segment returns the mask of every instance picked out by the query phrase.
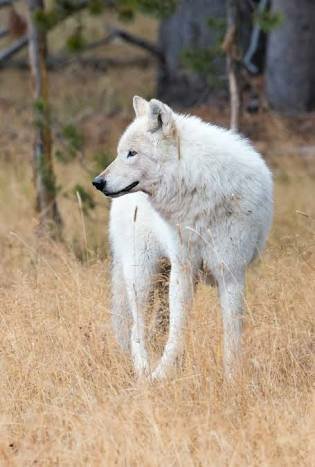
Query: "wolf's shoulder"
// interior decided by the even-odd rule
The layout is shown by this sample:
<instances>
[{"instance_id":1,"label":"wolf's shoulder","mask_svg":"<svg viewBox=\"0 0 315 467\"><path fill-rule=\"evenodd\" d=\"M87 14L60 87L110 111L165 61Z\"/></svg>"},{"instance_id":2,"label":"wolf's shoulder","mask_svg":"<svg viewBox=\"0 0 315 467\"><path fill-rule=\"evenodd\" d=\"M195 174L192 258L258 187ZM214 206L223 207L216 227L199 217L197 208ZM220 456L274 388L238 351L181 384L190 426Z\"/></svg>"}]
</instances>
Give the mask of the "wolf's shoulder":
<instances>
[{"instance_id":1,"label":"wolf's shoulder","mask_svg":"<svg viewBox=\"0 0 315 467\"><path fill-rule=\"evenodd\" d=\"M270 171L261 155L246 137L232 130L228 129L203 121L198 117L187 115L178 115L176 118L180 136L181 152L190 172L195 171L200 178L201 173L208 174L208 172L217 173L221 178L228 177L237 179L246 174L255 173L260 178L266 178L266 183L271 184L271 175Z\"/></svg>"},{"instance_id":2,"label":"wolf's shoulder","mask_svg":"<svg viewBox=\"0 0 315 467\"><path fill-rule=\"evenodd\" d=\"M252 149L252 145L246 137L232 130L201 119L200 117L188 114L176 114L176 122L178 127L182 132L182 136L188 140L192 140L198 138L201 140L211 141L215 143L222 143L226 148L226 143L239 146L241 145Z\"/></svg>"}]
</instances>

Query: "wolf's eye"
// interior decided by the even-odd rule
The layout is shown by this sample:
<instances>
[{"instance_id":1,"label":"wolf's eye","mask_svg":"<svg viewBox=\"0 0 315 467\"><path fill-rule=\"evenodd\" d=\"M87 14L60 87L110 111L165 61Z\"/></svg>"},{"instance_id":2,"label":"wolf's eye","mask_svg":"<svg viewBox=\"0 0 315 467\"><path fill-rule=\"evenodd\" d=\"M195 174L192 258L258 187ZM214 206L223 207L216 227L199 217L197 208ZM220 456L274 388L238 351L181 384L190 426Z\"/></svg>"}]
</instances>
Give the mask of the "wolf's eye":
<instances>
[{"instance_id":1,"label":"wolf's eye","mask_svg":"<svg viewBox=\"0 0 315 467\"><path fill-rule=\"evenodd\" d=\"M133 157L138 153L136 151L132 150L130 150L127 155L127 158Z\"/></svg>"}]
</instances>

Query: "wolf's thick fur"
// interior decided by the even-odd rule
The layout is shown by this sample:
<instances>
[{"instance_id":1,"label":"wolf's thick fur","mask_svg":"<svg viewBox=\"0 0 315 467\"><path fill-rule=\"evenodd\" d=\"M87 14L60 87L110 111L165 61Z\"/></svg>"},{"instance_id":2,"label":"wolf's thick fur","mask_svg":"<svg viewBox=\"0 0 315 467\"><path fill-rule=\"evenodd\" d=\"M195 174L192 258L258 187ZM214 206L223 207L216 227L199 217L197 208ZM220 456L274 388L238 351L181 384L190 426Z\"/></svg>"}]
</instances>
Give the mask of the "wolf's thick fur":
<instances>
[{"instance_id":1,"label":"wolf's thick fur","mask_svg":"<svg viewBox=\"0 0 315 467\"><path fill-rule=\"evenodd\" d=\"M233 132L206 123L195 117L177 114L164 104L154 99L149 102L135 95L134 102L136 117L122 136L118 146L118 157L100 176L106 184L102 191L109 196L116 197L128 192L132 193L114 200L111 207L110 224L110 235L113 257L113 326L119 342L125 347L129 347L129 341L135 368L138 374L148 374L154 379L164 378L181 350L182 332L187 312L191 307L194 279L203 266L211 272L218 286L222 311L224 334L224 362L227 375L231 375L235 366L241 337L245 273L246 267L263 249L272 221L272 176L265 163L248 141ZM161 257L167 257L171 264L169 292L169 312L170 316L169 337L161 359L156 368L151 372L145 345L143 314L153 280ZM132 320L131 333L128 324Z\"/></svg>"}]
</instances>

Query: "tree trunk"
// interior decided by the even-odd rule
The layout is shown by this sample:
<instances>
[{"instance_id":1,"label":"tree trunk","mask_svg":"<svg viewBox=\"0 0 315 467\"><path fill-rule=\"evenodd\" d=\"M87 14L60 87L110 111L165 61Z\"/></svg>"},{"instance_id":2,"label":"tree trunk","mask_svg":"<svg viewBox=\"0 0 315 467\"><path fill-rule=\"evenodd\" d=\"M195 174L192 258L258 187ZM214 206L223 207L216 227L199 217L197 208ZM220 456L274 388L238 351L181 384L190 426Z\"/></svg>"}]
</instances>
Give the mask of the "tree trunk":
<instances>
[{"instance_id":1,"label":"tree trunk","mask_svg":"<svg viewBox=\"0 0 315 467\"><path fill-rule=\"evenodd\" d=\"M241 95L240 72L240 17L239 0L227 0L227 31L224 43L223 45L227 56L227 69L229 82L230 104L230 128L235 131L239 130L241 110Z\"/></svg>"},{"instance_id":2,"label":"tree trunk","mask_svg":"<svg viewBox=\"0 0 315 467\"><path fill-rule=\"evenodd\" d=\"M221 20L225 18L226 11L225 6L225 0L182 0L178 2L176 10L173 15L165 19L161 22L159 34L159 46L165 57L165 65L160 65L158 76L158 96L170 103L174 103L183 106L189 106L200 102L204 102L211 93L211 88L206 76L201 76L195 72L193 72L183 65L182 57L184 52L189 49L204 49L214 46L218 39L218 31L215 31L209 27L208 22L209 18ZM221 57L215 60L216 78L220 75L224 75L225 70L224 63L224 58Z\"/></svg>"},{"instance_id":3,"label":"tree trunk","mask_svg":"<svg viewBox=\"0 0 315 467\"><path fill-rule=\"evenodd\" d=\"M159 63L157 93L160 98L180 106L189 106L207 101L214 97L227 96L227 83L225 61L223 55L219 53L221 43L223 39L222 34L225 29L215 27L215 24L226 20L227 7L227 0L178 0L177 7L173 15L163 20L160 25L158 45L165 59L164 63ZM263 67L265 37L258 33L255 44L251 44L252 39L253 25L252 21L254 10L263 0L254 0L250 1L238 1L239 28L238 33L238 44L241 56L245 55L251 45L251 49L247 55L247 61L254 67L257 73L261 72ZM197 52L201 50L213 50L214 58L206 73L193 71L188 66L183 64L183 54L189 49ZM209 18L212 22L212 26L209 25ZM265 2L269 5L269 0Z\"/></svg>"},{"instance_id":4,"label":"tree trunk","mask_svg":"<svg viewBox=\"0 0 315 467\"><path fill-rule=\"evenodd\" d=\"M40 230L48 232L55 236L59 236L61 232L61 218L58 208L56 198L56 182L53 168L52 153L52 141L50 125L50 118L48 94L48 78L46 65L47 51L47 43L46 32L37 25L35 16L37 12L41 12L44 8L44 0L28 0L29 14L29 54L34 94L35 136L33 162L35 184L37 200L37 209L39 213L40 226Z\"/></svg>"},{"instance_id":5,"label":"tree trunk","mask_svg":"<svg viewBox=\"0 0 315 467\"><path fill-rule=\"evenodd\" d=\"M273 0L273 11L279 11L283 16L283 23L271 32L267 52L267 93L270 104L276 110L292 114L307 111L315 110L315 27L315 0Z\"/></svg>"}]
</instances>

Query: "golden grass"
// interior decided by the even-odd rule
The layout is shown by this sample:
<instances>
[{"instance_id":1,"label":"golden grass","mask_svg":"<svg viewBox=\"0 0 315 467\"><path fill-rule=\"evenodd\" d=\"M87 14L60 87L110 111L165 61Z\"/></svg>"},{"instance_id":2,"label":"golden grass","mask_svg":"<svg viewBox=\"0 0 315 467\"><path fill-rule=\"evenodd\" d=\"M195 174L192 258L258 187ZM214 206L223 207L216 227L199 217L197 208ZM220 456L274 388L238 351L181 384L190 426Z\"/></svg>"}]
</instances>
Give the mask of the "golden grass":
<instances>
[{"instance_id":1,"label":"golden grass","mask_svg":"<svg viewBox=\"0 0 315 467\"><path fill-rule=\"evenodd\" d=\"M315 281L314 257L312 257L314 213L311 209L313 180L306 175L302 177L290 174L276 185L276 214L273 234L261 262L254 265L248 275L246 329L244 339L244 370L236 384L230 387L223 383L221 364L221 322L215 290L203 286L199 288L186 332L186 350L183 365L168 381L151 386L135 380L129 358L121 352L113 340L109 319L109 302L108 263L94 257L87 262L79 262L69 246L36 241L27 225L31 207L23 195L27 180L14 180L12 175L11 183L6 184L2 176L1 191L7 205L7 211L1 205L2 279L0 290L1 316L0 339L0 410L1 414L0 463L6 465L196 465L311 465L312 407L312 378L311 355L313 340ZM307 213L311 218L296 213L296 209ZM2 173L11 174L5 163Z\"/></svg>"},{"instance_id":2,"label":"golden grass","mask_svg":"<svg viewBox=\"0 0 315 467\"><path fill-rule=\"evenodd\" d=\"M223 383L221 364L221 322L215 291L204 286L199 288L186 333L186 351L182 369L177 370L169 381L152 386L135 381L129 358L120 352L112 337L109 320L110 292L107 263L89 250L93 229L100 244L105 241L105 223L101 205L91 219L86 219L89 262L78 261L72 242L62 245L36 240L33 233L36 222L32 208L32 186L28 163L1 163L1 257L0 398L1 415L0 462L4 465L189 465L311 465L312 405L312 365L311 355L314 333L315 268L314 263L314 181L299 164L291 164L276 177L276 209L274 229L267 249L260 263L254 265L248 274L246 331L244 338L244 371L236 385L229 387ZM60 200L68 231L76 233L81 248L85 248L79 210L75 200ZM70 175L79 180L83 175L75 164L62 172L64 184Z\"/></svg>"},{"instance_id":3,"label":"golden grass","mask_svg":"<svg viewBox=\"0 0 315 467\"><path fill-rule=\"evenodd\" d=\"M275 160L275 221L268 247L262 258L248 271L246 325L243 345L244 369L237 382L229 387L224 383L222 373L220 312L215 291L203 285L199 287L186 331L184 362L166 382L151 385L136 381L129 358L121 352L114 341L109 320L110 292L108 260L106 256L106 201L91 191L97 203L96 211L84 217L84 229L76 196L58 196L65 224L65 241L62 245L36 238L34 231L37 221L33 209L34 196L31 178L30 159L32 142L30 105L25 77L15 72L2 72L0 107L3 117L0 136L0 320L0 465L11 466L45 465L204 466L309 466L313 464L312 439L314 432L312 351L314 344L315 267L314 252L314 179L302 162L286 157ZM71 115L70 105L77 95L83 109L90 100L93 110L102 95L107 103L117 99L123 108L132 93L151 92L153 69L148 69L140 83L136 69L118 79L118 70L105 77L96 73L77 76L75 84L70 72L51 77L54 94L54 106L65 120ZM102 147L114 152L115 140L128 119L128 113L124 110L113 117L99 109L82 121L86 137L86 161L89 166L93 152ZM90 177L77 161L66 166L56 165L58 178L65 192L78 182L89 190ZM278 126L273 135L268 115L259 144L272 145L276 155L280 147ZM102 89L113 89L110 95L103 96ZM285 134L284 143L293 144Z\"/></svg>"}]
</instances>

